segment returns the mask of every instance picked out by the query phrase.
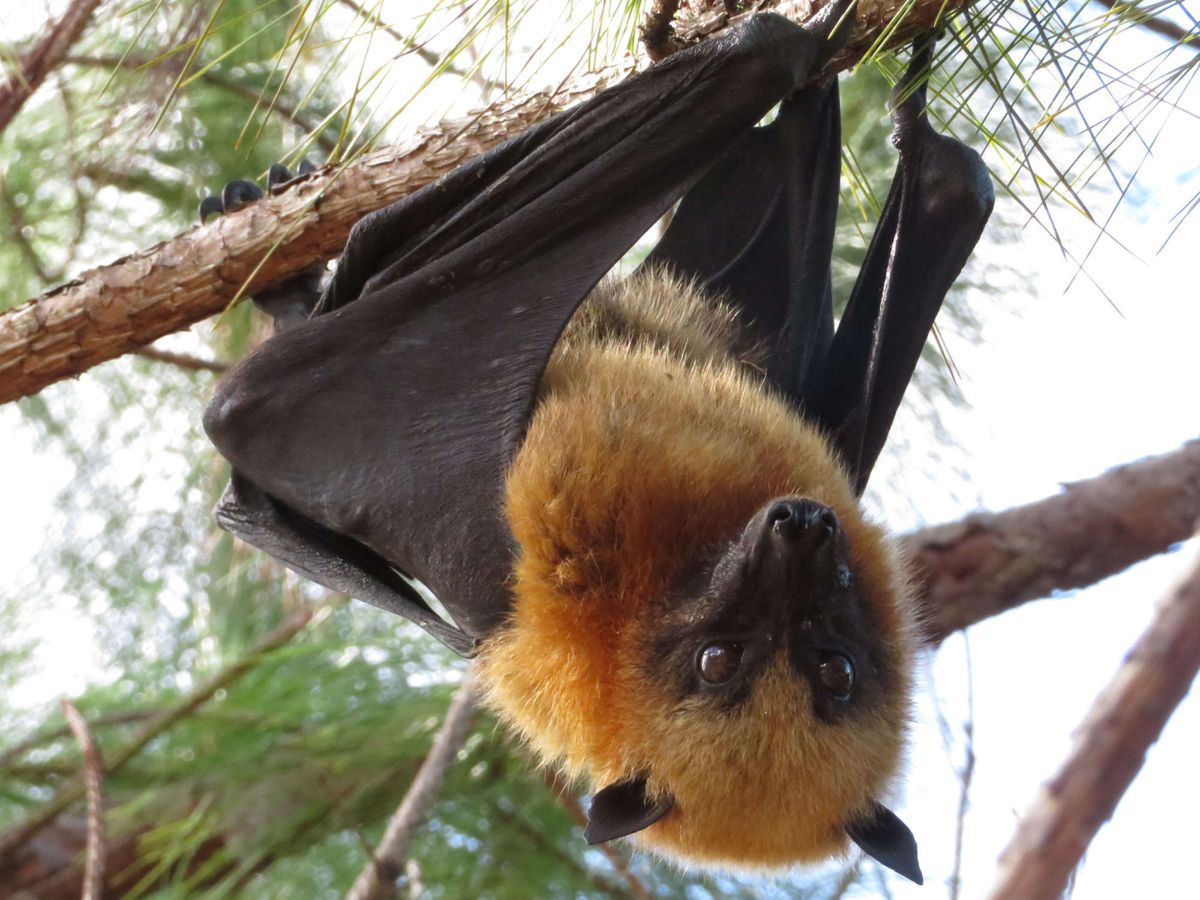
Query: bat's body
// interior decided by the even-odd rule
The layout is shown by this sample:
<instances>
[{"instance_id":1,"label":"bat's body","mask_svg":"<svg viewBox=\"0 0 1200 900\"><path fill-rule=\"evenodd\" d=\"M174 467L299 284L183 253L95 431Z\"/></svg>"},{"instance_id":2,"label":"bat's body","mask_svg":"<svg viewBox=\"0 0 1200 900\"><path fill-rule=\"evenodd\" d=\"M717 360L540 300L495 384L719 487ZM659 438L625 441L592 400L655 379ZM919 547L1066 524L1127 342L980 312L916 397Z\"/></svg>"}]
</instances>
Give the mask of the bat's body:
<instances>
[{"instance_id":1,"label":"bat's body","mask_svg":"<svg viewBox=\"0 0 1200 900\"><path fill-rule=\"evenodd\" d=\"M977 239L993 198L979 157L928 127L922 89L906 90L930 52L917 53L894 113L899 170L857 282L835 332L829 275L840 166L837 92L835 83L800 88L835 47L827 32L846 5L833 3L810 31L775 16L756 16L735 35L678 54L583 105L554 117L412 196L363 219L319 300L301 289L258 299L282 332L252 354L219 387L204 424L235 472L218 519L225 527L330 587L410 618L446 644L476 657L490 703L545 758L596 787L586 835L592 843L626 835L677 859L739 867L781 866L838 852L848 839L909 878L921 879L910 831L877 798L888 789L902 749L911 686L911 614L902 571L879 528L865 521L858 501L936 313ZM592 290L622 254L681 197L666 234L637 274ZM399 571L424 583L452 614L453 623L440 619ZM754 126L778 102L776 121Z\"/></svg>"},{"instance_id":2,"label":"bat's body","mask_svg":"<svg viewBox=\"0 0 1200 900\"><path fill-rule=\"evenodd\" d=\"M787 402L764 388L760 362L733 311L706 298L688 283L653 272L602 285L579 310L547 366L538 407L506 481L506 512L520 551L514 573L512 620L479 648L479 670L493 704L540 754L600 786L620 782L632 771L648 776L650 794L671 795L679 812L641 833L640 841L683 859L730 865L782 865L825 856L843 846L846 811L866 811L896 769L908 703L908 607L883 535L864 520L850 483L823 438ZM667 623L689 615L679 586L704 577L759 509L781 495L809 498L833 508L854 550L852 566L871 597L881 632L893 636L884 658L888 697L867 717L832 726L819 740L810 693L780 659L767 669L752 697L730 709L717 709L720 734L698 745L695 737L712 727L713 705L697 697L681 703L675 679L646 675L664 667L655 648ZM779 786L819 783L827 789L779 791ZM730 822L772 822L769 828L730 828Z\"/></svg>"}]
</instances>

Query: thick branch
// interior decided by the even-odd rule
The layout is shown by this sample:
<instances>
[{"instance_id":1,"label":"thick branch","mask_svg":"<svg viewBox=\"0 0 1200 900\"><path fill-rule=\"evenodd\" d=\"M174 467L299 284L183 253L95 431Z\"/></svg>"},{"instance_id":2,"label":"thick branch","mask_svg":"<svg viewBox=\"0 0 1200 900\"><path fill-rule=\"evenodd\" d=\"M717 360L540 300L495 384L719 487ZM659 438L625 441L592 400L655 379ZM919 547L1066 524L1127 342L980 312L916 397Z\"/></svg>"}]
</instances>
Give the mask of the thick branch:
<instances>
[{"instance_id":1,"label":"thick branch","mask_svg":"<svg viewBox=\"0 0 1200 900\"><path fill-rule=\"evenodd\" d=\"M0 131L4 130L49 74L58 65L85 30L95 10L103 0L74 0L59 21L49 26L31 49L20 61L16 70L0 83Z\"/></svg>"},{"instance_id":2,"label":"thick branch","mask_svg":"<svg viewBox=\"0 0 1200 900\"><path fill-rule=\"evenodd\" d=\"M1200 440L1194 440L1169 453L1117 467L1097 477L1065 486L1060 494L1002 512L971 515L957 522L924 529L905 538L906 549L913 559L928 643L936 645L951 633L1035 599L1046 597L1057 591L1082 588L1117 573L1192 536L1200 519Z\"/></svg>"},{"instance_id":3,"label":"thick branch","mask_svg":"<svg viewBox=\"0 0 1200 900\"><path fill-rule=\"evenodd\" d=\"M252 293L338 254L355 222L369 211L408 195L467 160L563 108L583 100L630 73L636 65L628 61L543 92L502 101L468 119L446 123L406 145L376 151L337 173L326 171L307 178L289 190L203 228L195 228L174 239L86 273L77 279L0 316L0 403L30 394L221 311L242 289ZM849 48L830 63L833 70L849 69L904 4L904 0L883 0L863 9ZM964 7L969 0L923 0L905 13L904 26L894 31L888 43L901 44L945 13ZM778 8L799 21L809 17L809 4L788 2ZM680 37L695 41L706 35L695 30ZM723 22L705 24L715 32Z\"/></svg>"},{"instance_id":4,"label":"thick branch","mask_svg":"<svg viewBox=\"0 0 1200 900\"><path fill-rule=\"evenodd\" d=\"M1145 755L1186 693L1200 668L1200 554L1184 580L1177 584L1075 734L1074 748L1057 774L1042 788L1001 859L999 878L990 896L994 900L1049 900L1062 896L1070 876L1097 830L1112 815L1117 803L1142 766Z\"/></svg>"},{"instance_id":5,"label":"thick branch","mask_svg":"<svg viewBox=\"0 0 1200 900\"><path fill-rule=\"evenodd\" d=\"M393 895L395 882L403 871L416 832L427 816L448 769L470 732L471 716L477 698L469 674L458 689L448 709L443 723L404 798L390 821L377 849L360 873L347 895L347 900L379 900Z\"/></svg>"}]
</instances>

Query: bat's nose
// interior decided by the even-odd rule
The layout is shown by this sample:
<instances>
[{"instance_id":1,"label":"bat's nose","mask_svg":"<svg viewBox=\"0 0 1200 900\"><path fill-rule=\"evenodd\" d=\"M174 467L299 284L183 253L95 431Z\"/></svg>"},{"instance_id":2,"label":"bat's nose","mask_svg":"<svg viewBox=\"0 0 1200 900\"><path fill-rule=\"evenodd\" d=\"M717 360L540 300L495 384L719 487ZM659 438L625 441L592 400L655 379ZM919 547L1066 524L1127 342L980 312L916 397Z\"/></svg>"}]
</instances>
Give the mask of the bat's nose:
<instances>
[{"instance_id":1,"label":"bat's nose","mask_svg":"<svg viewBox=\"0 0 1200 900\"><path fill-rule=\"evenodd\" d=\"M775 501L767 511L766 522L773 533L788 541L803 539L821 541L829 538L836 534L840 526L836 514L831 508L811 499L786 498Z\"/></svg>"}]
</instances>

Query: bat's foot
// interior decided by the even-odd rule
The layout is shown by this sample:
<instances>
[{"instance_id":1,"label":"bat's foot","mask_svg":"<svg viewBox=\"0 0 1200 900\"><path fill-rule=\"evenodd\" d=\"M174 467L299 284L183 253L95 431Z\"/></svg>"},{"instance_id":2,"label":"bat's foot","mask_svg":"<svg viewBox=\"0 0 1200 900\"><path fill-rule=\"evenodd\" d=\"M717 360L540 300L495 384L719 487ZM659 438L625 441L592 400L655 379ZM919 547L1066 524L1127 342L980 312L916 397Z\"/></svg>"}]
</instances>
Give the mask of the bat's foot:
<instances>
[{"instance_id":1,"label":"bat's foot","mask_svg":"<svg viewBox=\"0 0 1200 900\"><path fill-rule=\"evenodd\" d=\"M315 265L273 288L259 292L253 299L257 306L272 317L277 332L308 318L320 297L326 269L325 265ZM202 225L214 216L233 213L261 199L267 193L276 193L284 189L294 181L316 170L316 166L306 158L300 161L296 174L278 162L269 168L267 192L252 181L237 179L227 182L219 196L206 196L199 205L199 215Z\"/></svg>"},{"instance_id":2,"label":"bat's foot","mask_svg":"<svg viewBox=\"0 0 1200 900\"><path fill-rule=\"evenodd\" d=\"M262 198L265 193L256 183L246 180L236 179L227 183L219 196L207 196L200 202L199 215L202 224L207 222L211 217L235 212ZM268 173L268 185L267 192L274 193L284 189L292 182L314 171L317 167L306 158L301 161L295 174L285 166L277 162L271 166Z\"/></svg>"}]
</instances>

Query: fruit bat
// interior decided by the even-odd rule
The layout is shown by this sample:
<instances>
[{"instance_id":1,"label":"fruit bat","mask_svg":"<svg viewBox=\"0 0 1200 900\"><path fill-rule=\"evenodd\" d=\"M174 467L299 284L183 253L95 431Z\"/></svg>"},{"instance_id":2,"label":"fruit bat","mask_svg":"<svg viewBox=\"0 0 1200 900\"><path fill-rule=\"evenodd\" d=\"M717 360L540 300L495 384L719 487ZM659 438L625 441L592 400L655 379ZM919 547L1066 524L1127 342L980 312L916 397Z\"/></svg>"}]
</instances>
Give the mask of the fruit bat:
<instances>
[{"instance_id":1,"label":"fruit bat","mask_svg":"<svg viewBox=\"0 0 1200 900\"><path fill-rule=\"evenodd\" d=\"M921 881L914 836L882 801L900 761L909 712L914 620L902 562L858 502L940 305L982 231L994 194L979 156L928 126L920 77L930 64L931 44L920 46L892 104L898 171L857 281L835 330L829 275L841 168L837 81L808 84L839 45L829 34L847 3L835 2L805 28L772 14L757 15L729 35L683 51L525 132L355 226L335 272L318 294L309 280L259 298L278 331L220 382L204 417L207 432L234 472L217 514L220 525L316 581L410 619L457 652L474 657L488 703L542 759L595 786L585 837L593 844L622 836L684 863L757 870L824 858L853 843L900 874ZM668 229L643 264L624 281L604 277L624 253L678 202ZM242 181L203 208L224 211L247 199ZM453 621L434 612L414 582L434 593Z\"/></svg>"}]
</instances>

